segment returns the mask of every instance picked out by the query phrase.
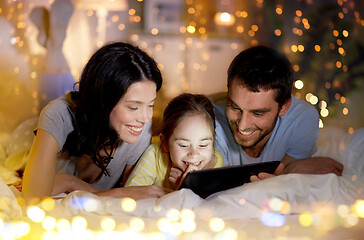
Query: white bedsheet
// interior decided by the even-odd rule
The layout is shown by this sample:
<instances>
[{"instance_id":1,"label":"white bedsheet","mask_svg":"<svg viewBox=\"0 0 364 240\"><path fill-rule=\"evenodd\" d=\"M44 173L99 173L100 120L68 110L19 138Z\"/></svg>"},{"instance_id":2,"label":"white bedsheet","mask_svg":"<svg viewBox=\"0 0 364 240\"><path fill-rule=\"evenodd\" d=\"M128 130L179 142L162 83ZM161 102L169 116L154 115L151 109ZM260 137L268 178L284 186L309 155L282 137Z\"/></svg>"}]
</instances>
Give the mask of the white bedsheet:
<instances>
[{"instance_id":1,"label":"white bedsheet","mask_svg":"<svg viewBox=\"0 0 364 240\"><path fill-rule=\"evenodd\" d=\"M364 235L364 129L357 130L351 135L341 130L334 128L326 128L319 133L317 156L330 156L344 164L344 175L339 177L333 174L318 175L302 174L293 174L283 175L261 181L248 184L212 195L206 199L202 199L189 190L185 189L171 193L159 199L148 199L136 201L136 209L130 212L123 210L122 205L123 199L103 197L98 197L90 193L79 191L73 192L62 199L57 200L55 208L46 212L48 216L71 219L75 216L81 216L86 219L90 230L100 230L100 222L106 216L113 218L117 226L125 226L121 229L128 229L131 220L137 218L142 219L145 225L144 230L137 233L140 238L148 237L151 232L162 232L158 224L158 220L166 218L173 211L181 213L185 208L194 211L196 229L191 232L183 232L177 235L163 233L164 239L181 239L199 236L203 239L217 238L227 235L226 239L361 239ZM3 219L14 219L21 217L21 210L19 206L11 205L12 211L2 208ZM223 231L213 231L209 224L214 217L224 221L225 226ZM309 224L305 225L304 217L309 218ZM5 191L8 197L14 199L9 191ZM359 202L363 207L355 209ZM0 182L3 189L7 188Z\"/></svg>"}]
</instances>

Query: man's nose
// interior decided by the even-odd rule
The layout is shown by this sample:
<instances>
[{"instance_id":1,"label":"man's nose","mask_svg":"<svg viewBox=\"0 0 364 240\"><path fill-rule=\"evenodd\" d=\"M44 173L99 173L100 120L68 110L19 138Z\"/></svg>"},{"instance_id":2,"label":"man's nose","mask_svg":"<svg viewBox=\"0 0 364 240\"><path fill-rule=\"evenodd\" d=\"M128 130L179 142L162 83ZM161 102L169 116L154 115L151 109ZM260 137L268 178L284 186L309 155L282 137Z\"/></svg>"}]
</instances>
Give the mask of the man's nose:
<instances>
[{"instance_id":1,"label":"man's nose","mask_svg":"<svg viewBox=\"0 0 364 240\"><path fill-rule=\"evenodd\" d=\"M237 125L240 130L244 130L250 128L251 128L252 124L252 120L250 116L248 115L250 114L241 113L239 117L238 118Z\"/></svg>"}]
</instances>

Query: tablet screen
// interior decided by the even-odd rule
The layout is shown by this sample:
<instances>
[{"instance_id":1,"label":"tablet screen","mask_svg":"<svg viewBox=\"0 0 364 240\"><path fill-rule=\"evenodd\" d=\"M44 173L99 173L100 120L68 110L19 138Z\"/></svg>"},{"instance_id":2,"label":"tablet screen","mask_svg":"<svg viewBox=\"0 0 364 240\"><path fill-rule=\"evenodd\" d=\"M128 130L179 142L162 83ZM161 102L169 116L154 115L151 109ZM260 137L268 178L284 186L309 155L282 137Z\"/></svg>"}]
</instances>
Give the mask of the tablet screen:
<instances>
[{"instance_id":1,"label":"tablet screen","mask_svg":"<svg viewBox=\"0 0 364 240\"><path fill-rule=\"evenodd\" d=\"M281 161L273 161L271 162L257 163L238 166L232 166L210 169L189 172L180 186L179 189L186 188L191 189L195 193L201 197L204 198L214 193L236 187L244 184L250 182L250 175L256 175L261 172L273 173L278 166Z\"/></svg>"}]
</instances>

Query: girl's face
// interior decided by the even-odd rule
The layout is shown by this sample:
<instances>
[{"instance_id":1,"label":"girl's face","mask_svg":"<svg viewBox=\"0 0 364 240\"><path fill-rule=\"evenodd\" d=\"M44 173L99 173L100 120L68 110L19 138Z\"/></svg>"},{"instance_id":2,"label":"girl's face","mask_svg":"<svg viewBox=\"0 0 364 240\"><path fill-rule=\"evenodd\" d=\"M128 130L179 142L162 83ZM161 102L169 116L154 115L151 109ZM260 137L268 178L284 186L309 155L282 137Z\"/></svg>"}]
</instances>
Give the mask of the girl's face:
<instances>
[{"instance_id":1,"label":"girl's face","mask_svg":"<svg viewBox=\"0 0 364 240\"><path fill-rule=\"evenodd\" d=\"M154 102L156 98L156 85L154 82L147 80L143 80L143 81L132 84L128 89L124 95L115 106L112 111L110 115L110 123L112 127L116 130L121 140L128 143L135 143L138 141L139 137L142 132L143 126L151 120L153 113Z\"/></svg>"},{"instance_id":2,"label":"girl's face","mask_svg":"<svg viewBox=\"0 0 364 240\"><path fill-rule=\"evenodd\" d=\"M195 169L199 170L204 168L210 161L212 159L214 147L213 145L214 141L214 135L210 125L208 121L204 115L200 114L186 117L180 122L174 130L168 142L169 148L170 157L174 165L183 171L190 165Z\"/></svg>"}]
</instances>

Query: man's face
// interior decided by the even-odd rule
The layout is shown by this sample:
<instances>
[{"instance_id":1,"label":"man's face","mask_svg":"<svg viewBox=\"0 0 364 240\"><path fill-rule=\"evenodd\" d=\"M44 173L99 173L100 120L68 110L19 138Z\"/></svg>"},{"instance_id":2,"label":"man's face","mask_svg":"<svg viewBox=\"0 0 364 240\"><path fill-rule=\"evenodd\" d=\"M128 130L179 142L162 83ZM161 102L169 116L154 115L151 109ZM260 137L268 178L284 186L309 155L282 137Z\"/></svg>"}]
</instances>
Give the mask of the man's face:
<instances>
[{"instance_id":1,"label":"man's face","mask_svg":"<svg viewBox=\"0 0 364 240\"><path fill-rule=\"evenodd\" d=\"M229 88L226 106L226 115L235 139L238 144L242 146L245 151L249 154L250 150L254 152L252 157L257 157L270 137L274 128L278 116L285 114L279 110L279 106L274 97L276 91L272 90L262 90L259 92L254 92L250 91L239 83L237 80L233 80Z\"/></svg>"}]
</instances>

